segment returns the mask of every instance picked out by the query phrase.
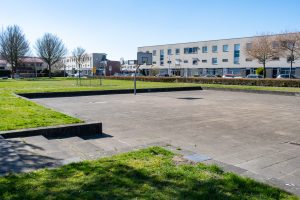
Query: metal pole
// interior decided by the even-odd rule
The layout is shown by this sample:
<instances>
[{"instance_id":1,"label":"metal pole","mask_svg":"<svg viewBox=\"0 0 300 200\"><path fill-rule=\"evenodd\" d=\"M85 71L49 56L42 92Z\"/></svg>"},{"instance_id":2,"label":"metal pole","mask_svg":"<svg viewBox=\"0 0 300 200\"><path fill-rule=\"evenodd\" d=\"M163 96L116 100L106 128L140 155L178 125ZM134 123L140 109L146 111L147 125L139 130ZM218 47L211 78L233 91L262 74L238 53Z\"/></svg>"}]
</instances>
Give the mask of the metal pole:
<instances>
[{"instance_id":1,"label":"metal pole","mask_svg":"<svg viewBox=\"0 0 300 200\"><path fill-rule=\"evenodd\" d=\"M135 70L134 77L134 95L136 95L136 77L137 69L139 68L138 64Z\"/></svg>"}]
</instances>

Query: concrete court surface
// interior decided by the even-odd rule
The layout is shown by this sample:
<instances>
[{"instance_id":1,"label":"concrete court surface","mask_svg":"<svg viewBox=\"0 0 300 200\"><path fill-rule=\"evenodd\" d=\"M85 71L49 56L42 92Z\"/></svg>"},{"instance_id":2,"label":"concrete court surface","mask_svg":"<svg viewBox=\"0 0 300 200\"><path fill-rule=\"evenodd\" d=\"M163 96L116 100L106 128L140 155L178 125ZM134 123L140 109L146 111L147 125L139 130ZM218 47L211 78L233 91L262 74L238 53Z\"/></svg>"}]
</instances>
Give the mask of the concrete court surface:
<instances>
[{"instance_id":1,"label":"concrete court surface","mask_svg":"<svg viewBox=\"0 0 300 200\"><path fill-rule=\"evenodd\" d=\"M34 101L70 115L75 116L87 121L99 121L103 122L104 133L112 136L112 138L101 138L91 141L95 145L105 148L109 147L117 149L121 146L135 146L155 142L165 142L210 157L215 160L239 167L266 178L274 178L278 179L287 185L292 185L300 190L300 97L236 92L210 91L198 91L138 94L136 97L131 94L58 98L38 99Z\"/></svg>"}]
</instances>

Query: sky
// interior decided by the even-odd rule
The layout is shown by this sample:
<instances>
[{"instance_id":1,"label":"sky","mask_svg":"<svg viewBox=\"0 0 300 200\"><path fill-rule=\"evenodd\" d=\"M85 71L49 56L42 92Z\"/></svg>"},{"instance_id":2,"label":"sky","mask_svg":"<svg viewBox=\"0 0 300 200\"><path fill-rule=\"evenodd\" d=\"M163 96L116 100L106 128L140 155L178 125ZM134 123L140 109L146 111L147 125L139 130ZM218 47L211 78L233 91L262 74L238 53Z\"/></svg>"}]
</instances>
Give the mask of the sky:
<instances>
[{"instance_id":1,"label":"sky","mask_svg":"<svg viewBox=\"0 0 300 200\"><path fill-rule=\"evenodd\" d=\"M62 39L71 54L72 50L78 46L85 48L88 53L107 53L110 60L118 60L122 57L126 59L136 59L137 47L144 46L198 41L242 37L258 35L262 33L280 33L284 31L300 31L300 0L183 0L0 0L0 26L3 30L9 25L19 25L25 34L32 48L38 38L42 37L44 33L53 33ZM36 53L32 49L32 54Z\"/></svg>"}]
</instances>

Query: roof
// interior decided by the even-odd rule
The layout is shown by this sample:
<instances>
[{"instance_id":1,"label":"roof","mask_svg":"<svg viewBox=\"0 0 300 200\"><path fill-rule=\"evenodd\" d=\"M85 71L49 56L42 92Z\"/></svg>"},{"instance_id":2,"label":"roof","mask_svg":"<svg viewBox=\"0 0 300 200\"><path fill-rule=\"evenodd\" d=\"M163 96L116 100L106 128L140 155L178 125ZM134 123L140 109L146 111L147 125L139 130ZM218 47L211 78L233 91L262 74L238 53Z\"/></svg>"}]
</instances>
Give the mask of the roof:
<instances>
[{"instance_id":1,"label":"roof","mask_svg":"<svg viewBox=\"0 0 300 200\"><path fill-rule=\"evenodd\" d=\"M26 63L44 63L44 62L41 58L37 57L23 57L22 59L21 57L21 62ZM0 59L0 64L7 64L8 62L6 60L2 59Z\"/></svg>"}]
</instances>

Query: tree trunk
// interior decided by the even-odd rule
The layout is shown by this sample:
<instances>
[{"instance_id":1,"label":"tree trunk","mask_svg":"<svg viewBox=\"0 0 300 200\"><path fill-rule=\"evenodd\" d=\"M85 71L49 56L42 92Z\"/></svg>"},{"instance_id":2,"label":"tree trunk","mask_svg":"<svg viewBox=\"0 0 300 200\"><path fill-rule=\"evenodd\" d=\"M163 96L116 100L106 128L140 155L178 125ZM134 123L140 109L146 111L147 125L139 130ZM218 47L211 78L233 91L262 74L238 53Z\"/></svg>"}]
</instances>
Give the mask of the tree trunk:
<instances>
[{"instance_id":1,"label":"tree trunk","mask_svg":"<svg viewBox=\"0 0 300 200\"><path fill-rule=\"evenodd\" d=\"M263 77L266 78L266 63L264 61L263 66Z\"/></svg>"},{"instance_id":2,"label":"tree trunk","mask_svg":"<svg viewBox=\"0 0 300 200\"><path fill-rule=\"evenodd\" d=\"M53 77L51 75L51 65L49 65L49 74L48 72L49 78Z\"/></svg>"},{"instance_id":3,"label":"tree trunk","mask_svg":"<svg viewBox=\"0 0 300 200\"><path fill-rule=\"evenodd\" d=\"M292 74L292 70L293 64L293 59L291 59L290 66L289 78L291 79L292 77L291 78Z\"/></svg>"}]
</instances>

